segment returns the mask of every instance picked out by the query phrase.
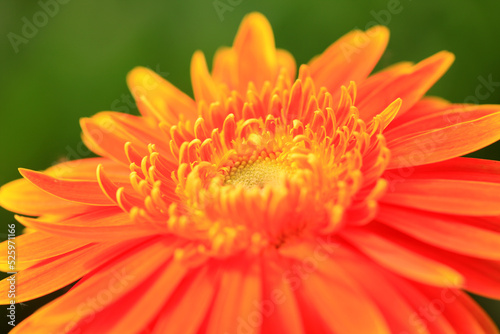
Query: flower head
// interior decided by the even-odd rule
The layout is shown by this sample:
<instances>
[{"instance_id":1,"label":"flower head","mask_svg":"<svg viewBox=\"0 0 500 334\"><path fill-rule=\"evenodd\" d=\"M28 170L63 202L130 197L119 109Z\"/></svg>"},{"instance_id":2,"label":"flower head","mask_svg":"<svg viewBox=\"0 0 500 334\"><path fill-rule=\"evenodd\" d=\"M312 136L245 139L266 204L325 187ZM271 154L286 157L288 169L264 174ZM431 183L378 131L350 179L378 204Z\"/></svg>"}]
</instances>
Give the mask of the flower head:
<instances>
[{"instance_id":1,"label":"flower head","mask_svg":"<svg viewBox=\"0 0 500 334\"><path fill-rule=\"evenodd\" d=\"M288 52L276 49L270 25L262 15L253 12L244 19L232 47L218 50L210 73L202 52L195 52L190 66L194 100L148 69L136 68L126 78L142 116L103 112L81 121L84 144L101 157L65 162L41 172L20 169L23 178L1 187L0 205L23 216L15 217L31 231L18 238L17 302L33 299L78 281L69 292L45 306L16 327L12 333L280 333L499 333L491 321L463 290L500 299L500 162L458 157L500 140L500 106L459 105L424 95L452 64L454 56L443 51L417 64L403 62L370 75L388 43L388 30L380 26L347 34L296 72L295 60ZM2 269L8 271L6 251L2 251ZM5 293L0 301L10 303Z\"/></svg>"}]
</instances>

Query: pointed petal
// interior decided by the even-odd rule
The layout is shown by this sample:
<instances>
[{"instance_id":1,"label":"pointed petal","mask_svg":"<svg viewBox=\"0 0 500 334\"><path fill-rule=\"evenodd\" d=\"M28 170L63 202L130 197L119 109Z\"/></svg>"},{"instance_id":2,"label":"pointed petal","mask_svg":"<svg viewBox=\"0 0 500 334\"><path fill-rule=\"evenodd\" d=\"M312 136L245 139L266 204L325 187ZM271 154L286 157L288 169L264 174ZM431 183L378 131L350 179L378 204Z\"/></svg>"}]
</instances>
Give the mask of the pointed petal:
<instances>
[{"instance_id":1,"label":"pointed petal","mask_svg":"<svg viewBox=\"0 0 500 334\"><path fill-rule=\"evenodd\" d=\"M129 88L138 104L139 109L142 115L153 118L159 121L165 121L171 124L177 124L180 118L195 120L197 116L197 111L195 103L190 97L178 89L173 85L151 70L143 67L137 67L130 72L127 77L127 81ZM151 104L149 106L139 102L144 98Z\"/></svg>"},{"instance_id":2,"label":"pointed petal","mask_svg":"<svg viewBox=\"0 0 500 334\"><path fill-rule=\"evenodd\" d=\"M43 173L25 169L20 169L20 173L28 180L40 189L63 199L79 203L91 205L106 206L111 206L115 205L102 191L97 181L71 180L67 180L54 178Z\"/></svg>"},{"instance_id":3,"label":"pointed petal","mask_svg":"<svg viewBox=\"0 0 500 334\"><path fill-rule=\"evenodd\" d=\"M143 226L135 224L131 221L129 214L118 208L111 208L114 210L102 211L95 211L81 215L76 216L57 223L45 221L41 219L36 219L25 217L16 216L16 219L24 225L30 227L56 235L63 237L86 240L95 242L100 241L105 241L129 239L133 239L149 235L157 234L159 231L147 226Z\"/></svg>"},{"instance_id":4,"label":"pointed petal","mask_svg":"<svg viewBox=\"0 0 500 334\"><path fill-rule=\"evenodd\" d=\"M381 265L405 277L427 284L438 286L447 286L458 287L463 284L463 277L456 271L442 264L411 251L411 250L393 241L372 232L361 229L353 229L341 234L345 239L349 241L369 257Z\"/></svg>"},{"instance_id":5,"label":"pointed petal","mask_svg":"<svg viewBox=\"0 0 500 334\"><path fill-rule=\"evenodd\" d=\"M387 131L411 121L415 119L428 116L439 112L449 108L453 105L445 99L438 97L429 96L425 96L419 101L411 108L405 113L397 116L395 120L391 123L387 130Z\"/></svg>"},{"instance_id":6,"label":"pointed petal","mask_svg":"<svg viewBox=\"0 0 500 334\"><path fill-rule=\"evenodd\" d=\"M0 205L7 210L19 213L24 215L37 216L45 214L52 214L56 212L60 214L66 214L71 213L76 214L90 210L93 207L86 205L67 201L52 195L38 188L26 179L18 179L0 187Z\"/></svg>"},{"instance_id":7,"label":"pointed petal","mask_svg":"<svg viewBox=\"0 0 500 334\"><path fill-rule=\"evenodd\" d=\"M389 146L391 142L414 136L424 132L436 129L440 129L459 124L471 121L500 112L500 105L483 105L479 106L463 105L448 105L444 111L439 111L410 120L396 127L392 127L390 131L383 132Z\"/></svg>"},{"instance_id":8,"label":"pointed petal","mask_svg":"<svg viewBox=\"0 0 500 334\"><path fill-rule=\"evenodd\" d=\"M500 125L500 112L435 129L424 131L406 136L402 138L394 139L388 143L388 147L391 151L391 159L387 168L390 169L427 164L446 160L470 153L493 143L500 139L500 131L497 131Z\"/></svg>"},{"instance_id":9,"label":"pointed petal","mask_svg":"<svg viewBox=\"0 0 500 334\"><path fill-rule=\"evenodd\" d=\"M472 225L463 220L461 216L455 216L438 214L390 205L380 205L376 220L385 224L410 236L439 248L445 249L449 251L465 255L483 258L500 260L500 233Z\"/></svg>"},{"instance_id":10,"label":"pointed petal","mask_svg":"<svg viewBox=\"0 0 500 334\"><path fill-rule=\"evenodd\" d=\"M65 254L88 245L88 241L77 240L62 238L41 232L35 231L36 232L21 235L16 237L15 242L16 252L15 271L23 270L36 264L44 260ZM7 272L11 271L8 265L8 247L9 243L7 239L6 241L0 243L0 270Z\"/></svg>"},{"instance_id":11,"label":"pointed petal","mask_svg":"<svg viewBox=\"0 0 500 334\"><path fill-rule=\"evenodd\" d=\"M129 182L130 169L124 165L116 162L107 158L85 158L87 159L72 160L55 165L45 170L44 173L50 176L63 179L84 180L96 180L96 174L97 166L102 165L115 182Z\"/></svg>"},{"instance_id":12,"label":"pointed petal","mask_svg":"<svg viewBox=\"0 0 500 334\"><path fill-rule=\"evenodd\" d=\"M236 53L233 48L221 47L216 52L214 56L213 63L212 75L214 80L220 83L225 83L230 90L237 90L239 85L238 66L238 58Z\"/></svg>"},{"instance_id":13,"label":"pointed petal","mask_svg":"<svg viewBox=\"0 0 500 334\"><path fill-rule=\"evenodd\" d=\"M297 66L294 58L292 54L285 50L279 49L276 50L277 56L278 68L284 68L288 74L291 81L292 82L293 82L296 76Z\"/></svg>"},{"instance_id":14,"label":"pointed petal","mask_svg":"<svg viewBox=\"0 0 500 334\"><path fill-rule=\"evenodd\" d=\"M320 55L312 59L309 63L309 69L312 77L315 83L318 88L322 86L326 87L330 93L335 94L340 88L343 85L347 87L350 81L361 82L366 78L373 69L379 60L387 45L389 38L389 30L383 26L377 26L370 29L365 32L357 30L351 32L341 38L330 46ZM397 96L385 104L384 108L397 98ZM381 112L384 109L380 108L377 113Z\"/></svg>"},{"instance_id":15,"label":"pointed petal","mask_svg":"<svg viewBox=\"0 0 500 334\"><path fill-rule=\"evenodd\" d=\"M272 29L266 18L261 13L251 13L244 18L240 26L234 41L233 46L238 58L239 88L240 92L246 92L247 86L250 81L254 82L255 86L260 89L266 80L274 80L277 74L277 58L274 37Z\"/></svg>"},{"instance_id":16,"label":"pointed petal","mask_svg":"<svg viewBox=\"0 0 500 334\"><path fill-rule=\"evenodd\" d=\"M386 84L381 86L363 99L358 99L357 107L359 108L361 118L368 120L372 118L398 97L404 101L402 107L399 113L402 115L424 96L424 95L450 67L455 57L449 52L443 51L431 57L424 60L417 64L407 73L402 74Z\"/></svg>"},{"instance_id":17,"label":"pointed petal","mask_svg":"<svg viewBox=\"0 0 500 334\"><path fill-rule=\"evenodd\" d=\"M201 51L194 52L191 62L191 79L193 90L194 95L197 102L204 101L209 104L215 101L219 101L219 93L215 83L208 70L206 62L205 57Z\"/></svg>"},{"instance_id":18,"label":"pointed petal","mask_svg":"<svg viewBox=\"0 0 500 334\"><path fill-rule=\"evenodd\" d=\"M470 312L469 308L472 307L479 308L465 293L461 291L437 289L432 287L418 285L417 288L431 300L433 309L439 310L438 315L446 318L449 324L455 329L457 333L493 334L498 334L498 331L492 323L491 320L477 312Z\"/></svg>"}]
</instances>

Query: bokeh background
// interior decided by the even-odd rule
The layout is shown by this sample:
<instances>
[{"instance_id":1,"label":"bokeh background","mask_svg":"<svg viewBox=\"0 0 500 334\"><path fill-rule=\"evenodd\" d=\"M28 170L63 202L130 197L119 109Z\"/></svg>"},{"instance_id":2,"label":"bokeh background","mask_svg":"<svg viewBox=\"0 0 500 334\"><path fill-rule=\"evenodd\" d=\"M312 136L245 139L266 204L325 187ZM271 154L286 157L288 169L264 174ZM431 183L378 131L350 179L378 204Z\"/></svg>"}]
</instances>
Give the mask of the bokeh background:
<instances>
[{"instance_id":1,"label":"bokeh background","mask_svg":"<svg viewBox=\"0 0 500 334\"><path fill-rule=\"evenodd\" d=\"M61 160L90 156L87 151L81 149L79 119L105 109L137 114L136 108L128 102L131 97L125 83L125 74L136 65L148 66L190 94L189 63L194 50L202 49L210 62L217 46L230 45L243 15L252 11L261 11L271 22L275 33L277 46L291 51L299 64L307 61L345 33L355 28L363 29L373 22L388 25L392 34L390 44L378 68L403 60L418 61L443 49L451 51L458 57L454 66L430 92L455 102L470 101L475 97L482 103L500 103L500 87L495 87L485 96L478 97L476 90L482 78L500 82L500 30L498 24L500 0L473 1L469 0L390 0L338 1L264 0L88 1L75 0L3 1L0 6L0 185L19 177L17 167L41 170ZM49 296L17 306L18 322L55 296ZM500 302L477 298L491 316L500 324ZM471 154L476 157L500 160L500 143ZM0 208L0 236L6 238L7 224L14 221L12 214ZM2 310L1 325L4 329L6 321Z\"/></svg>"}]
</instances>

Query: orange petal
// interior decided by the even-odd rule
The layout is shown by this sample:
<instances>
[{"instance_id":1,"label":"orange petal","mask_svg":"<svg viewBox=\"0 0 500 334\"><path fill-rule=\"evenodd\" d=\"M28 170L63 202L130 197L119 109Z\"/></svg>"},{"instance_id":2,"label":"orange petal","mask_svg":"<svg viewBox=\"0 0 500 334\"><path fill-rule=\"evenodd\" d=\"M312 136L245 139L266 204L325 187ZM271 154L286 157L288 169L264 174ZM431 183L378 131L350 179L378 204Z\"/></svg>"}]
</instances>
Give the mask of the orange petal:
<instances>
[{"instance_id":1,"label":"orange petal","mask_svg":"<svg viewBox=\"0 0 500 334\"><path fill-rule=\"evenodd\" d=\"M0 187L0 206L10 211L16 212L23 215L38 216L44 214L52 214L56 212L59 214L65 214L69 213L76 214L87 211L91 208L91 206L67 201L52 195L36 187L26 179L18 179Z\"/></svg>"},{"instance_id":2,"label":"orange petal","mask_svg":"<svg viewBox=\"0 0 500 334\"><path fill-rule=\"evenodd\" d=\"M386 68L371 75L365 80L360 82L356 82L357 86L356 100L361 101L365 99L373 93L373 91L380 89L384 85L403 75L410 73L412 68L414 64L410 62L401 62L392 65Z\"/></svg>"},{"instance_id":3,"label":"orange petal","mask_svg":"<svg viewBox=\"0 0 500 334\"><path fill-rule=\"evenodd\" d=\"M129 88L138 104L139 110L141 114L147 117L151 117L160 121L165 121L171 124L177 124L180 118L184 117L193 121L197 118L197 111L195 103L192 99L153 71L143 67L137 67L130 72L127 77L127 81ZM149 105L140 102L144 97L149 103Z\"/></svg>"},{"instance_id":4,"label":"orange petal","mask_svg":"<svg viewBox=\"0 0 500 334\"><path fill-rule=\"evenodd\" d=\"M500 184L496 183L462 180L432 179L407 179L396 184L392 184L392 191L387 193L381 198L380 202L435 212L458 215L481 216L493 216L500 215Z\"/></svg>"},{"instance_id":5,"label":"orange petal","mask_svg":"<svg viewBox=\"0 0 500 334\"><path fill-rule=\"evenodd\" d=\"M314 271L307 270L307 276L301 280L296 272L294 278L300 280L301 286L296 292L300 297L300 304L303 311L308 308L310 313L304 319L305 326L315 328L314 322L324 323L330 333L390 333L386 323L378 308L360 287L345 272L331 257L322 261L316 261L317 267Z\"/></svg>"},{"instance_id":6,"label":"orange petal","mask_svg":"<svg viewBox=\"0 0 500 334\"><path fill-rule=\"evenodd\" d=\"M408 319L408 324L419 333L426 333L433 334L437 333L442 334L454 334L458 333L441 313L435 314L433 304L435 300L421 291L416 287L416 283L405 280L393 275L386 275L387 278L392 286L399 291L400 294L404 296L409 305L415 310ZM445 288L439 288L439 290L444 291L448 294L460 292L455 289ZM433 316L428 316L431 311Z\"/></svg>"},{"instance_id":7,"label":"orange petal","mask_svg":"<svg viewBox=\"0 0 500 334\"><path fill-rule=\"evenodd\" d=\"M406 250L439 263L455 272L460 274L463 279L462 289L491 298L500 298L500 286L498 283L500 280L500 261L494 261L473 257L465 256L439 249L428 244L419 241L399 232L390 229L381 224L364 226L366 230L374 234L379 238L390 240ZM447 286L453 285L453 281L451 281ZM410 262L401 265L408 266Z\"/></svg>"},{"instance_id":8,"label":"orange petal","mask_svg":"<svg viewBox=\"0 0 500 334\"><path fill-rule=\"evenodd\" d=\"M407 278L428 284L437 286L460 287L463 283L463 278L459 273L443 264L437 262L412 251L404 246L372 232L361 229L353 229L341 234L344 238L352 243L359 249L369 257L384 267L389 269Z\"/></svg>"},{"instance_id":9,"label":"orange petal","mask_svg":"<svg viewBox=\"0 0 500 334\"><path fill-rule=\"evenodd\" d=\"M165 143L167 139L162 135L157 133L157 129L148 124L143 118L111 112L101 112L90 118L84 118L79 121L82 128L84 141L89 148L96 153L126 164L128 167L129 163L124 147L127 142L131 142L140 155L144 156L149 154L147 145L151 143L155 145L169 156L170 154L169 149Z\"/></svg>"},{"instance_id":10,"label":"orange petal","mask_svg":"<svg viewBox=\"0 0 500 334\"><path fill-rule=\"evenodd\" d=\"M439 97L424 97L419 101L415 105L402 115L397 115L396 118L390 125L386 131L388 131L398 126L400 126L421 117L425 117L444 110L454 105L446 100ZM359 98L359 92L358 95Z\"/></svg>"},{"instance_id":11,"label":"orange petal","mask_svg":"<svg viewBox=\"0 0 500 334\"><path fill-rule=\"evenodd\" d=\"M500 112L473 119L443 127L413 134L398 139L394 139L388 143L388 147L391 151L391 159L387 169L404 168L437 162L464 155L477 150L495 142L500 139L500 131L496 131L500 126Z\"/></svg>"},{"instance_id":12,"label":"orange petal","mask_svg":"<svg viewBox=\"0 0 500 334\"><path fill-rule=\"evenodd\" d=\"M111 260L119 254L120 254L139 243L127 241L122 243L104 243L91 245L62 256L45 260L16 274L16 302L22 302L43 296L59 289L79 279L94 269ZM7 291L9 282L5 279L0 282L0 290ZM10 302L6 293L0 299L0 304L7 304Z\"/></svg>"},{"instance_id":13,"label":"orange petal","mask_svg":"<svg viewBox=\"0 0 500 334\"><path fill-rule=\"evenodd\" d=\"M389 30L383 26L377 26L370 29L365 32L357 30L351 32L341 38L330 46L320 55L312 59L309 63L309 69L312 77L315 83L318 88L322 86L326 87L330 93L336 94L342 85L347 87L350 81L361 82L368 76L378 62L386 47L389 39ZM398 95L386 103L384 107L388 105L398 97ZM383 111L383 108L377 111L379 112Z\"/></svg>"},{"instance_id":14,"label":"orange petal","mask_svg":"<svg viewBox=\"0 0 500 334\"><path fill-rule=\"evenodd\" d=\"M242 262L229 264L221 273L220 285L214 300L208 322L206 333L232 333L236 331L240 325L240 321L246 322L251 313L255 311L254 301L260 302L261 290L260 265L256 262L243 264ZM250 333L254 332L254 329L250 328Z\"/></svg>"},{"instance_id":15,"label":"orange petal","mask_svg":"<svg viewBox=\"0 0 500 334\"><path fill-rule=\"evenodd\" d=\"M498 334L498 330L496 330L491 321L485 322L485 316L479 314L470 312L468 308L475 304L464 292L439 289L427 286L418 286L419 290L423 292L427 296L429 300L432 300L433 308L440 310L441 316L447 319L449 324L455 329L457 333Z\"/></svg>"},{"instance_id":16,"label":"orange petal","mask_svg":"<svg viewBox=\"0 0 500 334\"><path fill-rule=\"evenodd\" d=\"M261 13L251 13L244 18L240 26L234 41L233 46L238 58L239 88L239 92L246 92L247 86L249 82L253 82L258 90L260 89L266 80L273 81L277 74L277 58L274 37L272 29L266 18Z\"/></svg>"},{"instance_id":17,"label":"orange petal","mask_svg":"<svg viewBox=\"0 0 500 334\"><path fill-rule=\"evenodd\" d=\"M160 334L167 333L173 333L194 334L198 333L201 325L206 316L210 311L210 307L214 296L217 276L216 271L204 268L192 274L190 278L183 281L176 290L160 312L152 333ZM197 303L192 303L194 299Z\"/></svg>"},{"instance_id":18,"label":"orange petal","mask_svg":"<svg viewBox=\"0 0 500 334\"><path fill-rule=\"evenodd\" d=\"M47 274L58 275L53 277L39 276L41 288L46 288L47 282L58 281L63 277L67 278L72 275L73 280L79 270L77 279L96 267L101 267L95 272L79 281L68 293L45 306L19 324L15 328L19 333L34 332L42 328L48 333L68 332L71 327L77 328L97 319L107 307L116 306L115 302L128 293L134 290L155 274L160 274L159 269L164 270L163 266L171 257L173 253L173 247L168 246L168 239L151 239L145 242L143 241L132 243L128 241L124 243L104 244L96 246L102 250L89 255L81 261L75 258L68 268L58 265L56 270ZM121 313L114 308L114 317L119 317L123 320ZM25 284L33 284L37 279L31 277ZM108 313L108 315L110 322L113 315ZM89 333L96 333L101 331L89 331ZM45 294L53 290L45 290ZM89 270L82 271L82 267ZM156 300L163 301L161 297ZM59 270L65 270L62 274ZM76 267L81 268L75 271ZM22 282L19 278L18 282Z\"/></svg>"},{"instance_id":19,"label":"orange petal","mask_svg":"<svg viewBox=\"0 0 500 334\"><path fill-rule=\"evenodd\" d=\"M233 48L221 47L216 52L214 56L213 63L212 75L214 80L220 83L225 83L230 90L234 90L238 89L239 80L238 73L238 60L236 52Z\"/></svg>"},{"instance_id":20,"label":"orange petal","mask_svg":"<svg viewBox=\"0 0 500 334\"><path fill-rule=\"evenodd\" d=\"M500 333L497 327L492 320L482 308L470 297L464 293L460 293L458 296L458 300L465 309L468 316L473 316L477 322L481 327L483 332L479 331L477 333L494 334L498 334Z\"/></svg>"},{"instance_id":21,"label":"orange petal","mask_svg":"<svg viewBox=\"0 0 500 334\"><path fill-rule=\"evenodd\" d=\"M201 51L194 52L191 62L191 79L195 100L199 102L204 101L209 104L215 101L219 101L219 93L215 84L215 83L208 70L206 62L205 57Z\"/></svg>"},{"instance_id":22,"label":"orange petal","mask_svg":"<svg viewBox=\"0 0 500 334\"><path fill-rule=\"evenodd\" d=\"M91 205L108 206L115 205L102 191L97 181L71 180L58 179L47 175L43 173L25 169L20 169L20 173L28 180L40 189L63 199L79 203Z\"/></svg>"},{"instance_id":23,"label":"orange petal","mask_svg":"<svg viewBox=\"0 0 500 334\"><path fill-rule=\"evenodd\" d=\"M347 256L344 256L336 260L342 267L363 289L378 307L382 313L392 333L423 334L429 334L425 328L414 326L408 321L415 312L415 309L407 302L402 294L387 280L386 275L391 275L398 280L403 280L403 278L393 275L385 270L380 268L376 263L367 261L359 255L353 252Z\"/></svg>"},{"instance_id":24,"label":"orange petal","mask_svg":"<svg viewBox=\"0 0 500 334\"><path fill-rule=\"evenodd\" d=\"M45 221L41 219L35 219L26 217L16 216L16 219L24 225L59 236L86 240L95 242L100 241L108 241L118 239L133 239L148 235L157 234L159 231L150 227L137 225L132 223L129 214L122 211L121 209L113 207L111 210L97 210L84 214L73 217L57 223Z\"/></svg>"},{"instance_id":25,"label":"orange petal","mask_svg":"<svg viewBox=\"0 0 500 334\"><path fill-rule=\"evenodd\" d=\"M456 253L483 258L500 260L500 232L485 229L469 224L463 220L461 216L454 216L438 214L417 210L389 205L381 205L378 212L376 220L419 240L431 244L436 247L445 249Z\"/></svg>"},{"instance_id":26,"label":"orange petal","mask_svg":"<svg viewBox=\"0 0 500 334\"><path fill-rule=\"evenodd\" d=\"M281 260L272 258L265 261L264 265L263 279L265 283L263 286L263 299L261 303L263 312L264 322L260 333L276 333L299 334L306 334L302 321L299 307L296 298L290 285L283 277L284 269L277 261Z\"/></svg>"},{"instance_id":27,"label":"orange petal","mask_svg":"<svg viewBox=\"0 0 500 334\"><path fill-rule=\"evenodd\" d=\"M115 302L95 315L91 314L89 319L84 319L74 328L84 333L140 333L158 314L161 308L174 292L179 284L184 278L186 274L187 268L178 262L174 261L164 266L152 266L155 268L161 267L157 272L150 276L144 282L122 298L118 299L119 296L114 296ZM142 282L135 274L128 274L131 280L134 276L138 282ZM162 264L162 262L154 261L151 263ZM146 262L151 260L145 259ZM84 289L83 285L80 289Z\"/></svg>"},{"instance_id":28,"label":"orange petal","mask_svg":"<svg viewBox=\"0 0 500 334\"><path fill-rule=\"evenodd\" d=\"M357 106L363 119L370 120L388 105L397 98L401 98L404 102L399 113L402 115L424 96L424 95L450 67L454 59L453 54L443 51L433 56L422 61L414 66L410 71L395 78L391 81L381 85L378 89L373 90L370 94L363 99L358 99Z\"/></svg>"},{"instance_id":29,"label":"orange petal","mask_svg":"<svg viewBox=\"0 0 500 334\"><path fill-rule=\"evenodd\" d=\"M1 243L0 244L0 270L7 272L20 271L32 266L44 260L68 253L72 251L83 247L89 244L87 241L75 240L65 238L61 238L41 232L36 231L31 233L21 235L16 237L15 242L16 251L15 270L12 270L8 265L8 247L11 243L7 240Z\"/></svg>"},{"instance_id":30,"label":"orange petal","mask_svg":"<svg viewBox=\"0 0 500 334\"><path fill-rule=\"evenodd\" d=\"M113 180L117 182L129 182L130 168L107 158L87 158L85 159L73 160L64 162L53 166L45 170L44 173L53 177L65 179L82 180L96 180L96 170L98 165L102 165Z\"/></svg>"},{"instance_id":31,"label":"orange petal","mask_svg":"<svg viewBox=\"0 0 500 334\"><path fill-rule=\"evenodd\" d=\"M465 180L500 183L500 163L499 161L460 157L436 163L418 166L412 168L404 174L404 179L442 179ZM394 174L394 171L390 171L386 174L390 174L387 178L384 174L384 178L386 178L390 181L390 176ZM402 178L399 182L405 181Z\"/></svg>"},{"instance_id":32,"label":"orange petal","mask_svg":"<svg viewBox=\"0 0 500 334\"><path fill-rule=\"evenodd\" d=\"M472 121L500 112L500 105L483 105L479 106L463 105L448 105L444 111L438 111L409 120L407 122L396 127L392 127L391 130L384 132L385 137L389 146L390 146L392 141L396 141L411 137L430 130L439 129Z\"/></svg>"},{"instance_id":33,"label":"orange petal","mask_svg":"<svg viewBox=\"0 0 500 334\"><path fill-rule=\"evenodd\" d=\"M286 72L289 76L291 82L293 82L296 76L297 66L294 58L292 54L285 50L279 49L276 50L277 56L278 68L282 68L286 69Z\"/></svg>"}]
</instances>

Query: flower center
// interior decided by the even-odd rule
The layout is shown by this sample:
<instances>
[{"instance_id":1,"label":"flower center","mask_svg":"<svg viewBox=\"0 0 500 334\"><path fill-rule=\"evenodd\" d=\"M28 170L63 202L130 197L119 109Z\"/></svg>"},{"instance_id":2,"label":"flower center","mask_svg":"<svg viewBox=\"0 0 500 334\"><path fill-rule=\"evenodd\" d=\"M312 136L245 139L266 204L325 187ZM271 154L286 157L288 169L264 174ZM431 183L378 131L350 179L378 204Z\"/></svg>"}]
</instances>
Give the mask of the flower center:
<instances>
[{"instance_id":1,"label":"flower center","mask_svg":"<svg viewBox=\"0 0 500 334\"><path fill-rule=\"evenodd\" d=\"M263 152L259 155L252 155L250 158L240 157L238 159L231 168L225 178L225 184L236 185L241 185L246 188L259 187L263 187L266 185L274 185L279 184L280 180L290 174L292 168L286 162L278 161L274 153L268 154Z\"/></svg>"}]
</instances>

